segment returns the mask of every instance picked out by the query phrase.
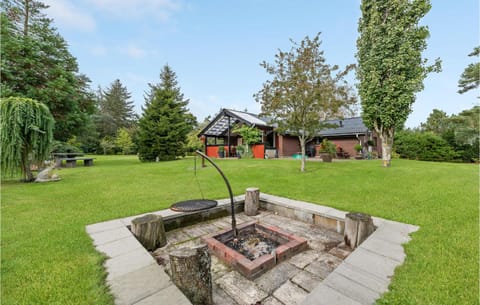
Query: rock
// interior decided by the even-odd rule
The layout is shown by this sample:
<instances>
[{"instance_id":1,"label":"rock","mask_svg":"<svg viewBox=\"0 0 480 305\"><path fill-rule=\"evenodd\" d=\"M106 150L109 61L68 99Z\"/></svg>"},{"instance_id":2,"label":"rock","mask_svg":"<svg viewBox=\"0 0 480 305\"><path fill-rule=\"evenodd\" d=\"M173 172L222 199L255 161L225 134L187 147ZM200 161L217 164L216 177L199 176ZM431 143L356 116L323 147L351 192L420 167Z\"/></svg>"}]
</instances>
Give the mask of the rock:
<instances>
[{"instance_id":1,"label":"rock","mask_svg":"<svg viewBox=\"0 0 480 305\"><path fill-rule=\"evenodd\" d=\"M53 173L55 166L54 164L53 164L43 170L38 174L36 180L35 178L35 182L49 182L58 181L62 179L57 175L59 174Z\"/></svg>"}]
</instances>

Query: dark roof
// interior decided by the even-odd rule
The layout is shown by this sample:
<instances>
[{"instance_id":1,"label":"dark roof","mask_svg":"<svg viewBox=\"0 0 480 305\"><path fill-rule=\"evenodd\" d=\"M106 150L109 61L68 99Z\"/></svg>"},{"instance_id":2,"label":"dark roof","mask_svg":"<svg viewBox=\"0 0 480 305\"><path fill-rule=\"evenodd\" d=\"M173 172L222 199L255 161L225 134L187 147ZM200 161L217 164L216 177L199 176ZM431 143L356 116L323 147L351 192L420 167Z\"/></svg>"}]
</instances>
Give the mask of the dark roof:
<instances>
[{"instance_id":1,"label":"dark roof","mask_svg":"<svg viewBox=\"0 0 480 305\"><path fill-rule=\"evenodd\" d=\"M329 128L321 130L319 133L320 136L341 136L345 135L364 134L368 133L368 128L365 126L361 117L356 117L352 118L340 119L334 120L330 120L325 123L337 125L337 128Z\"/></svg>"},{"instance_id":2,"label":"dark roof","mask_svg":"<svg viewBox=\"0 0 480 305\"><path fill-rule=\"evenodd\" d=\"M199 135L215 136L219 136L223 134L227 131L229 123L230 121L230 127L238 123L243 123L252 126L261 126L270 127L266 119L262 118L257 115L251 113L228 109L222 109L209 124L203 129L199 133Z\"/></svg>"},{"instance_id":3,"label":"dark roof","mask_svg":"<svg viewBox=\"0 0 480 305\"><path fill-rule=\"evenodd\" d=\"M225 134L228 129L228 123L230 120L230 127L238 123L243 123L252 126L261 126L274 128L277 125L272 123L270 118L262 117L252 113L228 109L221 109L219 113L215 117L208 125L199 132L199 135L214 136L220 136ZM363 124L361 117L356 117L352 118L340 119L326 121L327 124L336 125L339 127L335 128L327 128L320 131L318 135L321 136L343 136L361 134L366 134L368 131L367 127Z\"/></svg>"}]
</instances>

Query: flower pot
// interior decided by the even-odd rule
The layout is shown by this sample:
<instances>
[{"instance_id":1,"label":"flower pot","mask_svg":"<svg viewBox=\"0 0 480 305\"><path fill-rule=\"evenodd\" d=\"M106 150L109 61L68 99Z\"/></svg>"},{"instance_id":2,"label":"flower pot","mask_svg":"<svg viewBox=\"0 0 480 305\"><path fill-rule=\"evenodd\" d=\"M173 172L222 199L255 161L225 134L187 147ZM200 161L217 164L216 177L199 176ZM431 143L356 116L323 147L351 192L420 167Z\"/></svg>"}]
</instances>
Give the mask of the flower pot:
<instances>
[{"instance_id":1,"label":"flower pot","mask_svg":"<svg viewBox=\"0 0 480 305\"><path fill-rule=\"evenodd\" d=\"M327 153L320 153L320 158L321 158L323 162L332 162L332 158L333 159L331 154Z\"/></svg>"}]
</instances>

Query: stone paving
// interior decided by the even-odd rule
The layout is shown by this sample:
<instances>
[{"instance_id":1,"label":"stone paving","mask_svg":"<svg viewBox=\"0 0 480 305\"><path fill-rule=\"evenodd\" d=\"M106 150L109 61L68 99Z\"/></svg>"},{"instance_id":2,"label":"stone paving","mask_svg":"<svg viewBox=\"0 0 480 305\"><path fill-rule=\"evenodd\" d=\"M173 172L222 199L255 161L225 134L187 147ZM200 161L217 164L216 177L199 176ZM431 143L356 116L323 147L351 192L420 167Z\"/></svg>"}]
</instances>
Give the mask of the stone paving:
<instances>
[{"instance_id":1,"label":"stone paving","mask_svg":"<svg viewBox=\"0 0 480 305\"><path fill-rule=\"evenodd\" d=\"M224 265L212 255L212 276L214 280L214 301L216 305L254 304L261 300L262 305L288 305L292 304L313 305L372 305L387 290L396 267L401 265L406 257L402 245L410 241L410 234L418 230L417 226L372 217L377 230L353 252L341 247L343 224L346 212L323 206L261 193L260 200L268 210L252 218L239 213L237 223L256 220L273 225L307 239L310 249L287 260L252 281L247 280L237 272ZM167 232L168 245L152 254L146 251L133 235L128 228L132 219L144 215L137 215L90 225L86 227L96 249L105 254L107 258L104 264L107 274L106 281L118 305L133 305L164 304L187 305L191 303L173 283L168 275L168 251L177 247L186 247L199 243L199 237L230 227L230 216ZM191 214L162 210L153 213L174 221ZM220 209L229 209L229 199L218 200ZM243 195L233 198L237 204L243 203Z\"/></svg>"},{"instance_id":2,"label":"stone paving","mask_svg":"<svg viewBox=\"0 0 480 305\"><path fill-rule=\"evenodd\" d=\"M258 216L250 217L242 213L237 215L237 224L254 220L281 228L285 231L307 239L310 245L309 249L276 266L251 282L236 271L225 265L212 254L212 276L214 284L214 305L249 305L260 301L264 304L292 305L301 304L309 292L331 273L342 261L344 257L350 253L350 249L338 247L343 239L343 235L336 232L327 230L317 225L310 224L276 215L271 211L262 210ZM168 253L173 249L201 243L200 237L209 234L230 228L232 217L228 216L211 221L167 232L168 245L151 253L165 269L170 274Z\"/></svg>"}]
</instances>

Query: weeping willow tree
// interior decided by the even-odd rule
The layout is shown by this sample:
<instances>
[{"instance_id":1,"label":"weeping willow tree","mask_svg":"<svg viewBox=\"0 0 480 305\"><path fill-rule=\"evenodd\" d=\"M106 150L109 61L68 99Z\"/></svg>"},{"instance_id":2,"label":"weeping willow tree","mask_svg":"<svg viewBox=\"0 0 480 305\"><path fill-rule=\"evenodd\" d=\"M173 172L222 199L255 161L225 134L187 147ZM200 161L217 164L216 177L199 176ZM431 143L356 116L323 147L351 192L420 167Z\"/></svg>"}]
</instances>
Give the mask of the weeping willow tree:
<instances>
[{"instance_id":1,"label":"weeping willow tree","mask_svg":"<svg viewBox=\"0 0 480 305\"><path fill-rule=\"evenodd\" d=\"M53 134L54 120L47 106L35 100L27 98L10 97L0 100L0 149L1 169L3 178L14 177L21 173L23 180L27 182L34 180L33 175L30 169L30 164L37 164L44 160L48 157L53 138Z\"/></svg>"}]
</instances>

